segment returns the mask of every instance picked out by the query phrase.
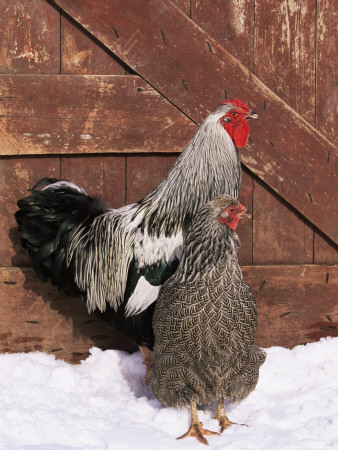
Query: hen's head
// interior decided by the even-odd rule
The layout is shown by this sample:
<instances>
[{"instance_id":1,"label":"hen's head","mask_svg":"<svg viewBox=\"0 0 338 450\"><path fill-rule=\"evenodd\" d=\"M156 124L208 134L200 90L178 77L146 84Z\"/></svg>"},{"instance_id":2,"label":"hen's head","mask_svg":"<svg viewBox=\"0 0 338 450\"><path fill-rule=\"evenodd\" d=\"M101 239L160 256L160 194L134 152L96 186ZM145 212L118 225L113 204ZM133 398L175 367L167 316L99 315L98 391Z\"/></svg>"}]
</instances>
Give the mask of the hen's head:
<instances>
[{"instance_id":1,"label":"hen's head","mask_svg":"<svg viewBox=\"0 0 338 450\"><path fill-rule=\"evenodd\" d=\"M238 99L233 99L222 102L221 106L225 105L225 112L220 119L221 124L225 130L229 135L234 142L237 148L241 148L245 146L247 142L250 130L248 122L249 118L250 119L258 118L258 115L248 107L245 103Z\"/></svg>"},{"instance_id":2,"label":"hen's head","mask_svg":"<svg viewBox=\"0 0 338 450\"><path fill-rule=\"evenodd\" d=\"M240 203L235 199L230 196L226 195L222 195L217 197L210 202L211 207L215 210L218 215L218 219L222 225L226 226L232 230L235 230L240 220L244 218L250 218L251 216L248 210Z\"/></svg>"}]
</instances>

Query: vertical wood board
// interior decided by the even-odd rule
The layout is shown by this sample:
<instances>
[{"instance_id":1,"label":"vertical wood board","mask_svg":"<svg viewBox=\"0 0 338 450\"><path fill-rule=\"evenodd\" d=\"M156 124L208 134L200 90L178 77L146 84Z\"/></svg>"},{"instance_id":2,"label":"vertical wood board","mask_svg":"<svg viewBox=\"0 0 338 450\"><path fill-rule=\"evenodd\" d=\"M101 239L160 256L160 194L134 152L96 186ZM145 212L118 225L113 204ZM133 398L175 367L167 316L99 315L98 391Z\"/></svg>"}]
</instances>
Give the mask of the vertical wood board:
<instances>
[{"instance_id":1,"label":"vertical wood board","mask_svg":"<svg viewBox=\"0 0 338 450\"><path fill-rule=\"evenodd\" d=\"M101 156L97 155L83 156L61 156L61 178L71 181L84 188L87 194L93 197L98 197L102 199L109 208L118 208L125 205L126 176L125 175L125 155L105 155Z\"/></svg>"},{"instance_id":2,"label":"vertical wood board","mask_svg":"<svg viewBox=\"0 0 338 450\"><path fill-rule=\"evenodd\" d=\"M277 198L269 192L258 182L254 180L254 190L253 247L253 264L313 264L313 232L312 227L299 218L297 215L286 206L281 204Z\"/></svg>"},{"instance_id":3,"label":"vertical wood board","mask_svg":"<svg viewBox=\"0 0 338 450\"><path fill-rule=\"evenodd\" d=\"M337 73L337 4L335 0L317 0L317 35L316 39L317 49L317 64L316 71L317 75L316 84L316 125L318 129L334 143L338 145L338 135L337 131L338 121L338 96Z\"/></svg>"},{"instance_id":4,"label":"vertical wood board","mask_svg":"<svg viewBox=\"0 0 338 450\"><path fill-rule=\"evenodd\" d=\"M28 1L16 0L0 0L1 13L0 18L0 73L29 73L52 74L60 73L60 14L58 10L50 4L44 0L32 0Z\"/></svg>"},{"instance_id":5,"label":"vertical wood board","mask_svg":"<svg viewBox=\"0 0 338 450\"><path fill-rule=\"evenodd\" d=\"M20 238L15 219L13 214L18 210L17 203L18 200L29 195L28 189L32 188L35 183L40 179L46 176L60 178L60 161L58 157L50 157L2 157L0 160L0 214L1 218L0 223L0 266L10 266L14 265L23 266L31 265L27 251L21 247Z\"/></svg>"},{"instance_id":6,"label":"vertical wood board","mask_svg":"<svg viewBox=\"0 0 338 450\"><path fill-rule=\"evenodd\" d=\"M242 63L247 69L252 70L254 50L253 46L254 38L254 0L210 0L206 1L200 0L192 0L191 15L191 19L224 48Z\"/></svg>"},{"instance_id":7,"label":"vertical wood board","mask_svg":"<svg viewBox=\"0 0 338 450\"><path fill-rule=\"evenodd\" d=\"M255 54L254 71L255 75L311 124L315 125L315 62L316 0L289 0L278 2L272 0L256 1L255 8Z\"/></svg>"}]
</instances>

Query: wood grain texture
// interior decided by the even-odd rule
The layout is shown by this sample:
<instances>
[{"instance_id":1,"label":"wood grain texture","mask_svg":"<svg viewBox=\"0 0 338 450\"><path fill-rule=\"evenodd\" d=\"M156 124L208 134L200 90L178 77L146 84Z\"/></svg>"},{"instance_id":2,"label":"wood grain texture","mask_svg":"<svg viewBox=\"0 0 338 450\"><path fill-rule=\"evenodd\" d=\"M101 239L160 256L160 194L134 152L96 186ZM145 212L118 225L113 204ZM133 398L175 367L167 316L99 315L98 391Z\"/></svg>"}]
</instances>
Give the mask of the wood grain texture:
<instances>
[{"instance_id":1,"label":"wood grain texture","mask_svg":"<svg viewBox=\"0 0 338 450\"><path fill-rule=\"evenodd\" d=\"M42 351L54 354L56 358L63 359L74 364L86 358L89 354L89 349L95 345L103 349L118 349L130 351L135 350L134 346L122 335L94 316L88 314L85 306L79 298L66 297L49 283L43 283L37 279L32 269L6 268L0 268L0 352L19 352Z\"/></svg>"},{"instance_id":2,"label":"wood grain texture","mask_svg":"<svg viewBox=\"0 0 338 450\"><path fill-rule=\"evenodd\" d=\"M287 0L280 2L266 0L256 2L255 9L255 56L254 71L255 75L311 124L315 125L315 64L316 0Z\"/></svg>"},{"instance_id":3,"label":"wood grain texture","mask_svg":"<svg viewBox=\"0 0 338 450\"><path fill-rule=\"evenodd\" d=\"M60 12L50 4L44 0L32 0L28 1L16 0L12 0L9 2L5 0L0 0L0 6L1 10L0 21L1 36L0 41L0 73L25 73L56 74L60 72Z\"/></svg>"},{"instance_id":4,"label":"wood grain texture","mask_svg":"<svg viewBox=\"0 0 338 450\"><path fill-rule=\"evenodd\" d=\"M260 183L254 180L254 188L253 201L254 207L253 230L253 264L313 264L313 229L296 215L294 211L290 210L286 205L281 205L278 199L264 188Z\"/></svg>"},{"instance_id":5,"label":"wood grain texture","mask_svg":"<svg viewBox=\"0 0 338 450\"><path fill-rule=\"evenodd\" d=\"M53 0L56 4L69 14L128 65L197 123L223 98L226 90L228 97L240 97L260 114L262 127L254 126L251 134L253 145L249 145L242 154L243 162L258 176L334 241L338 241L337 219L334 202L335 188L323 180L333 179L337 169L337 151L333 145L223 48L170 2L130 0L127 5L119 0L109 2L86 0ZM335 212L330 220L324 216L327 208Z\"/></svg>"},{"instance_id":6,"label":"wood grain texture","mask_svg":"<svg viewBox=\"0 0 338 450\"><path fill-rule=\"evenodd\" d=\"M225 2L224 0L192 0L191 11L191 19L224 48L242 63L249 70L253 70L254 52L254 0L229 0Z\"/></svg>"},{"instance_id":7,"label":"wood grain texture","mask_svg":"<svg viewBox=\"0 0 338 450\"><path fill-rule=\"evenodd\" d=\"M102 348L116 348L130 351L136 349L123 336L96 319L94 315L89 316L80 300L65 296L49 283L43 283L36 279L32 269L0 268L0 352L27 352L37 350L55 354L56 358L61 358L74 363L86 358L89 350L93 345ZM243 266L242 270L253 291L257 301L259 312L259 324L256 341L259 345L266 347L277 345L288 347L315 341L324 336L337 336L338 310L336 295L337 289L337 266Z\"/></svg>"},{"instance_id":8,"label":"wood grain texture","mask_svg":"<svg viewBox=\"0 0 338 450\"><path fill-rule=\"evenodd\" d=\"M253 249L252 245L253 239L253 191L254 181L251 175L243 168L242 179L242 183L238 199L251 213L252 216L250 220L244 220L240 222L238 227L237 232L239 236L241 244L238 254L240 264L245 265L251 265L253 262L253 255L252 251Z\"/></svg>"},{"instance_id":9,"label":"wood grain texture","mask_svg":"<svg viewBox=\"0 0 338 450\"><path fill-rule=\"evenodd\" d=\"M338 136L337 129L338 123L337 119L338 115L338 87L336 79L337 75L337 6L336 0L317 0L317 36L316 40L317 46L317 54L316 105L316 127L329 139L337 145L338 143Z\"/></svg>"},{"instance_id":10,"label":"wood grain texture","mask_svg":"<svg viewBox=\"0 0 338 450\"><path fill-rule=\"evenodd\" d=\"M168 172L174 163L178 156L176 153L171 155L127 155L126 160L126 203L129 204L137 201L141 199L155 188L166 176Z\"/></svg>"},{"instance_id":11,"label":"wood grain texture","mask_svg":"<svg viewBox=\"0 0 338 450\"><path fill-rule=\"evenodd\" d=\"M337 300L338 278L338 266L291 266L254 266L242 268L244 276L249 284L256 299L258 308L259 320L256 343L264 347L268 347L276 345L291 348L297 345L318 341L321 337L332 336L338 336L338 305Z\"/></svg>"},{"instance_id":12,"label":"wood grain texture","mask_svg":"<svg viewBox=\"0 0 338 450\"><path fill-rule=\"evenodd\" d=\"M25 266L30 266L31 264L26 250L21 247L20 238L15 219L13 214L18 210L17 203L18 200L29 195L28 189L32 188L35 183L40 179L46 176L60 178L60 161L58 157L46 157L4 157L0 158L0 259L0 266L10 266L14 265Z\"/></svg>"},{"instance_id":13,"label":"wood grain texture","mask_svg":"<svg viewBox=\"0 0 338 450\"><path fill-rule=\"evenodd\" d=\"M79 156L61 156L61 178L71 181L84 188L87 194L93 197L99 197L104 200L108 207L113 208L118 208L125 205L126 190L125 161L126 157L123 155L107 155L101 156L97 155Z\"/></svg>"},{"instance_id":14,"label":"wood grain texture","mask_svg":"<svg viewBox=\"0 0 338 450\"><path fill-rule=\"evenodd\" d=\"M136 76L71 76L2 75L0 79L1 86L0 119L0 154L34 154L130 152L174 152L181 151L196 131L196 126L143 80Z\"/></svg>"},{"instance_id":15,"label":"wood grain texture","mask_svg":"<svg viewBox=\"0 0 338 450\"><path fill-rule=\"evenodd\" d=\"M127 70L125 66L119 63L113 54L99 44L74 22L62 14L61 19L61 74L71 74L84 75L89 74L94 75L96 74L103 75L115 74L120 75L127 74Z\"/></svg>"}]
</instances>

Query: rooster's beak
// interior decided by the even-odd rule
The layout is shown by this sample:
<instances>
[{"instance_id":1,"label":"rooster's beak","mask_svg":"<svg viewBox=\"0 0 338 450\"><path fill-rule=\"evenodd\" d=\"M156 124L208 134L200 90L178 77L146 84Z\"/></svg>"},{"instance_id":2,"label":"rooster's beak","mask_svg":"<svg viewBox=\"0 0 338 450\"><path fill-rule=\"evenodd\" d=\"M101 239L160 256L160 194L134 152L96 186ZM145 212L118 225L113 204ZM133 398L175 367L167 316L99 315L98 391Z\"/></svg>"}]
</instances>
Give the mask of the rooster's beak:
<instances>
[{"instance_id":1,"label":"rooster's beak","mask_svg":"<svg viewBox=\"0 0 338 450\"><path fill-rule=\"evenodd\" d=\"M247 119L255 119L259 117L258 114L251 110L250 109L249 114L246 118Z\"/></svg>"}]
</instances>

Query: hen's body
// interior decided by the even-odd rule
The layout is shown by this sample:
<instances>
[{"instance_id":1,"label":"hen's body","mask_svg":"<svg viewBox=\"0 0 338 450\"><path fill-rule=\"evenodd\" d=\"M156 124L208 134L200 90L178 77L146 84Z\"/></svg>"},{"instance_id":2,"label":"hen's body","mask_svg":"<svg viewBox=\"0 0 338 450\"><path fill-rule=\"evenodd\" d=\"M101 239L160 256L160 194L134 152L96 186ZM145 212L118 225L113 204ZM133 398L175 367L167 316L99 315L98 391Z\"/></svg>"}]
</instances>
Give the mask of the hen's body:
<instances>
[{"instance_id":1,"label":"hen's body","mask_svg":"<svg viewBox=\"0 0 338 450\"><path fill-rule=\"evenodd\" d=\"M253 344L257 326L257 312L255 300L248 285L244 279L238 263L236 249L239 243L237 234L218 219L224 204L238 204L235 200L225 196L221 196L201 208L194 221L185 243L181 261L175 273L162 287L156 306L153 321L155 337L154 356L154 364L149 373L149 385L155 394L164 405L183 407L193 402L201 404L209 403L216 399L227 398L232 402L243 400L256 386L258 379L258 371L265 358L264 352Z\"/></svg>"}]
</instances>

